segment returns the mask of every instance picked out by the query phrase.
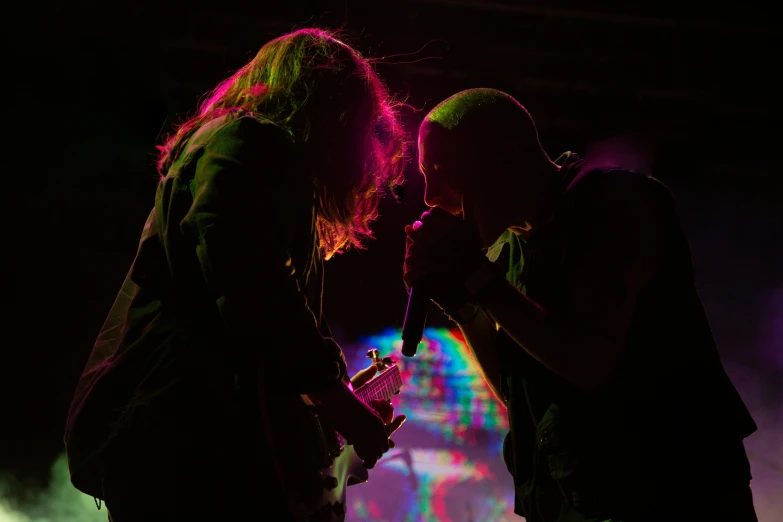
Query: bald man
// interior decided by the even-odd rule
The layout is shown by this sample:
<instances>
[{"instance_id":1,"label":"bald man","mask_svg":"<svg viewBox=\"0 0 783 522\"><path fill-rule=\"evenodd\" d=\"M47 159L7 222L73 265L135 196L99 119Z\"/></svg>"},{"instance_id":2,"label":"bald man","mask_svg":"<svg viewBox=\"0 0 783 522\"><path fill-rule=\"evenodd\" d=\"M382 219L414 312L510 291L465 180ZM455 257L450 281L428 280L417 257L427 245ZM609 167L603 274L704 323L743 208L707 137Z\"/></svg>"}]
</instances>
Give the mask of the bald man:
<instances>
[{"instance_id":1,"label":"bald man","mask_svg":"<svg viewBox=\"0 0 783 522\"><path fill-rule=\"evenodd\" d=\"M408 288L420 288L458 324L494 392L507 405L510 428L503 454L516 486L516 513L531 522L602 521L756 521L750 488L750 467L742 443L757 427L722 366L695 286L689 249L669 189L653 178L621 169L591 166L570 152L553 162L540 145L536 127L528 112L510 95L491 89L471 89L447 98L428 114L419 131L420 170L426 180L425 203L433 208L408 227L404 279Z\"/></svg>"}]
</instances>

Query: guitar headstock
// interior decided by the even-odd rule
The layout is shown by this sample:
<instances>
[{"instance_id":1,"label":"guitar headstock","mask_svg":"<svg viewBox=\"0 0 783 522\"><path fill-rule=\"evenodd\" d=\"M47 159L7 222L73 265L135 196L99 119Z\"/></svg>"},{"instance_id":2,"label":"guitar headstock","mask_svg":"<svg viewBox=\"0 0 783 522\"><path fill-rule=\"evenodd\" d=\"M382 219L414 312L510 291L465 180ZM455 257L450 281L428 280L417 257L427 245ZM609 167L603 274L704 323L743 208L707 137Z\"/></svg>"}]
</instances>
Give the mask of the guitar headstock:
<instances>
[{"instance_id":1,"label":"guitar headstock","mask_svg":"<svg viewBox=\"0 0 783 522\"><path fill-rule=\"evenodd\" d=\"M378 369L378 374L371 380L353 392L365 402L378 399L383 400L388 400L395 394L399 393L402 383L400 370L395 361L390 357L380 357L380 352L376 349L372 349L367 351L367 358L371 359Z\"/></svg>"},{"instance_id":2,"label":"guitar headstock","mask_svg":"<svg viewBox=\"0 0 783 522\"><path fill-rule=\"evenodd\" d=\"M379 372L381 372L389 368L394 365L395 361L391 357L387 357L381 358L379 350L375 349L369 349L366 356L371 359L374 365L378 368Z\"/></svg>"}]
</instances>

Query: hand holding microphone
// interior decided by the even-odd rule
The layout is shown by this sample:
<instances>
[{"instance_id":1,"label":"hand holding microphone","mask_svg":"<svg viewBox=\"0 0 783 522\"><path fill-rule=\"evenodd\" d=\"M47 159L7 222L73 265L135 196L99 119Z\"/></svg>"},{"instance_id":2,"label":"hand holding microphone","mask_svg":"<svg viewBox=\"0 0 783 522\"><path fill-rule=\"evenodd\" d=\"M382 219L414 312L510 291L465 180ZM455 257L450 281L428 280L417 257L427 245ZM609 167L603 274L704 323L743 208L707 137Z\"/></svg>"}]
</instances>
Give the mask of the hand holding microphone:
<instances>
[{"instance_id":1,"label":"hand holding microphone","mask_svg":"<svg viewBox=\"0 0 783 522\"><path fill-rule=\"evenodd\" d=\"M403 355L413 356L422 334L430 299L456 322L466 322L477 309L471 303L471 296L464 285L467 278L484 264L489 263L481 249L482 241L476 229L458 217L436 207L422 214L421 220L405 227L406 237L406 254L403 269L403 279L410 293L403 331Z\"/></svg>"}]
</instances>

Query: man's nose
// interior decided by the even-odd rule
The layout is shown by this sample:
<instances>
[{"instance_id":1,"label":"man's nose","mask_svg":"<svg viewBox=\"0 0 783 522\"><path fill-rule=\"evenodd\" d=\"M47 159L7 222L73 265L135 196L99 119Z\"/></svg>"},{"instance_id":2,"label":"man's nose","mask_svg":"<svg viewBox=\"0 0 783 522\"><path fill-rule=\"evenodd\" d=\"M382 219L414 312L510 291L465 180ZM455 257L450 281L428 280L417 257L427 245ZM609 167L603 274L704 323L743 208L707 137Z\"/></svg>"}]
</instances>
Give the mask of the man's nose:
<instances>
[{"instance_id":1,"label":"man's nose","mask_svg":"<svg viewBox=\"0 0 783 522\"><path fill-rule=\"evenodd\" d=\"M424 201L425 205L432 208L432 207L436 207L440 205L440 199L427 196L425 196Z\"/></svg>"},{"instance_id":2,"label":"man's nose","mask_svg":"<svg viewBox=\"0 0 783 522\"><path fill-rule=\"evenodd\" d=\"M438 206L441 200L439 194L435 191L433 191L432 187L428 184L425 185L424 200L425 204L429 207L433 207Z\"/></svg>"}]
</instances>

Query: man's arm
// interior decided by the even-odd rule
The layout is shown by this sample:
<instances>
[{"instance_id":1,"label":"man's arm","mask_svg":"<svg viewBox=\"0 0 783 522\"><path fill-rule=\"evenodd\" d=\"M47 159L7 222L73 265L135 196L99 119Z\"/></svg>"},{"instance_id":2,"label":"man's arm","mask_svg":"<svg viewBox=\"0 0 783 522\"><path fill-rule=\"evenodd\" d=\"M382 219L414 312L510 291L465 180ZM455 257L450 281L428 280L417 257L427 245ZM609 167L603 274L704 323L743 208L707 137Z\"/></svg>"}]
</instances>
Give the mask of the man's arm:
<instances>
[{"instance_id":1,"label":"man's arm","mask_svg":"<svg viewBox=\"0 0 783 522\"><path fill-rule=\"evenodd\" d=\"M470 349L478 364L483 377L497 398L505 405L505 400L501 391L501 370L497 351L494 345L497 329L483 311L479 310L474 319L470 322L458 325L464 336Z\"/></svg>"},{"instance_id":2,"label":"man's arm","mask_svg":"<svg viewBox=\"0 0 783 522\"><path fill-rule=\"evenodd\" d=\"M653 180L634 178L617 180L616 186L590 205L590 210L572 236L567 299L565 310L547 310L504 281L499 280L487 286L480 295L481 305L490 316L518 345L546 367L586 391L596 391L608 382L624 349L639 293L648 282L657 266L661 248L660 219L663 206L660 190L665 190Z\"/></svg>"}]
</instances>

